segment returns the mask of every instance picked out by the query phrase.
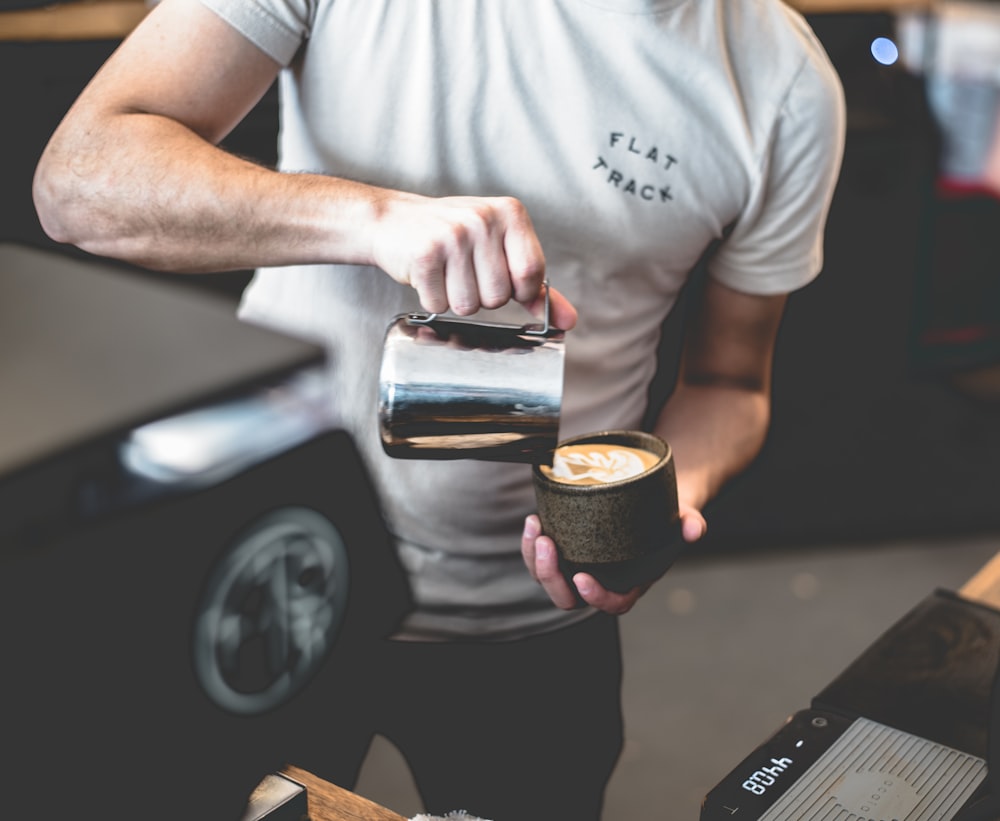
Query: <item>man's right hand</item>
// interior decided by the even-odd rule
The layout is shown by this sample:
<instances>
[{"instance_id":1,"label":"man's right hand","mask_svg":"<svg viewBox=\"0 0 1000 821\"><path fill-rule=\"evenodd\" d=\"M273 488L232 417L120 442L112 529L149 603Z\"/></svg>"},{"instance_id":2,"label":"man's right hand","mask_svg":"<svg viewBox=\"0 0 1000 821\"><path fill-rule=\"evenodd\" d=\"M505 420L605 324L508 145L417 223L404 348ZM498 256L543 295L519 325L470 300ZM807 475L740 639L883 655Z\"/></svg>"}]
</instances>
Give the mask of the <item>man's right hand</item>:
<instances>
[{"instance_id":1,"label":"man's right hand","mask_svg":"<svg viewBox=\"0 0 1000 821\"><path fill-rule=\"evenodd\" d=\"M467 316L483 308L498 308L512 299L538 314L544 297L545 259L526 207L513 197L454 197L434 198L389 191L376 207L379 216L371 240L373 262L398 282L409 285L417 291L422 308L435 314L450 310L458 316ZM553 288L550 292L550 318L553 325L566 331L574 326L577 318L576 309Z\"/></svg>"}]
</instances>

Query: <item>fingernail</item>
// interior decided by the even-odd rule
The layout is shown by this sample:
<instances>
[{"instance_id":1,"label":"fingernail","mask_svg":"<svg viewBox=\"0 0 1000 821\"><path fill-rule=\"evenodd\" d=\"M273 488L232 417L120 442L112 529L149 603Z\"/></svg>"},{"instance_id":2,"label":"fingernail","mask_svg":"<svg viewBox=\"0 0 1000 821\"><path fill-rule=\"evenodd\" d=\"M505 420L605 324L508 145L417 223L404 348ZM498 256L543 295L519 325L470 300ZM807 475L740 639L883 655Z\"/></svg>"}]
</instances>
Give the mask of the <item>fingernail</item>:
<instances>
[{"instance_id":1,"label":"fingernail","mask_svg":"<svg viewBox=\"0 0 1000 821\"><path fill-rule=\"evenodd\" d=\"M587 580L582 580L577 583L577 588L582 596L586 596L590 594L593 590L593 586L589 579Z\"/></svg>"}]
</instances>

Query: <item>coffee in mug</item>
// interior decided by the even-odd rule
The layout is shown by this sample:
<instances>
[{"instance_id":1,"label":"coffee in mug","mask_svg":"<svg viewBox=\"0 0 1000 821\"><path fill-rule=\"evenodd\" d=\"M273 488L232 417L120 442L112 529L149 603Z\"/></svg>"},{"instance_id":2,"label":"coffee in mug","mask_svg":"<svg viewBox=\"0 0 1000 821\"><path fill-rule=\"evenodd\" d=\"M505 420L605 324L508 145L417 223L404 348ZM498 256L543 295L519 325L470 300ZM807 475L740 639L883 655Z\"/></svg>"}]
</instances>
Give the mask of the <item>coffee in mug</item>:
<instances>
[{"instance_id":1,"label":"coffee in mug","mask_svg":"<svg viewBox=\"0 0 1000 821\"><path fill-rule=\"evenodd\" d=\"M648 450L621 444L610 444L602 442L558 446L554 453L552 466L541 465L540 470L549 478L563 483L580 485L603 484L624 480L638 475L655 466L660 461L660 456Z\"/></svg>"},{"instance_id":2,"label":"coffee in mug","mask_svg":"<svg viewBox=\"0 0 1000 821\"><path fill-rule=\"evenodd\" d=\"M613 430L579 436L557 444L551 465L536 464L532 470L538 513L543 533L554 540L567 579L580 570L592 574L604 587L621 593L657 578L667 570L682 549L675 473L671 449L661 437L643 431Z\"/></svg>"}]
</instances>

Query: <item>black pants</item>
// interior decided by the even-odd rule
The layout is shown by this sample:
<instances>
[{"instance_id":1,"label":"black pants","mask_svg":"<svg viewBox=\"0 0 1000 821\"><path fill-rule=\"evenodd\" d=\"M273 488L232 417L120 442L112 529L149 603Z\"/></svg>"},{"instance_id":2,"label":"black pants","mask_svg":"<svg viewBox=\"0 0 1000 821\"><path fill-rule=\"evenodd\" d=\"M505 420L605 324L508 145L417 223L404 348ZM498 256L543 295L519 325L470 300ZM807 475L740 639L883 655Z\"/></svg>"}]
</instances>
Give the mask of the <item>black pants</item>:
<instances>
[{"instance_id":1,"label":"black pants","mask_svg":"<svg viewBox=\"0 0 1000 821\"><path fill-rule=\"evenodd\" d=\"M529 639L499 643L453 642L443 643L385 642L371 653L368 691L360 696L342 735L333 727L323 759L312 767L313 771L346 788L354 787L367 748L377 732L398 747L408 764L428 814L443 815L454 809L495 821L551 821L555 819L599 821L606 786L620 754L623 738L621 703L621 654L617 619L599 613L571 627Z\"/></svg>"}]
</instances>

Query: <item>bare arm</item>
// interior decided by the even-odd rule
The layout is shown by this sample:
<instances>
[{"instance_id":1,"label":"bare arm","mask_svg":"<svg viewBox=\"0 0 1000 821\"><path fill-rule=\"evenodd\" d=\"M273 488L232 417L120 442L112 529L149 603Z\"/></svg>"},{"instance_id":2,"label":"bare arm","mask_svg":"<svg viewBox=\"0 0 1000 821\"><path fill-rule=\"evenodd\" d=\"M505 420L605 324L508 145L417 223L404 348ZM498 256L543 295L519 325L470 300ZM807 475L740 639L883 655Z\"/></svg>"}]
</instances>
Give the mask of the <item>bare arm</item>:
<instances>
[{"instance_id":1,"label":"bare arm","mask_svg":"<svg viewBox=\"0 0 1000 821\"><path fill-rule=\"evenodd\" d=\"M762 449L770 421L772 364L776 339L787 296L758 296L740 293L709 280L706 285L702 303L689 324L677 383L655 426L655 431L671 444L677 469L679 498L683 509L698 511L719 492L725 482L745 469ZM689 539L702 535L695 523L686 522L685 533Z\"/></svg>"},{"instance_id":2,"label":"bare arm","mask_svg":"<svg viewBox=\"0 0 1000 821\"><path fill-rule=\"evenodd\" d=\"M304 180L283 179L253 164L219 150L215 145L250 111L276 77L279 66L200 4L170 1L158 4L95 76L54 133L36 169L34 193L41 224L55 240L74 243L93 253L125 259L154 268L195 271L242 267L256 256L276 261L278 250L268 238L288 230L284 223L294 224Z\"/></svg>"},{"instance_id":3,"label":"bare arm","mask_svg":"<svg viewBox=\"0 0 1000 821\"><path fill-rule=\"evenodd\" d=\"M710 280L706 284L703 299L689 322L678 380L653 429L670 444L674 457L684 540L695 541L703 536L707 526L700 510L717 494L725 482L746 468L762 448L770 421L772 360L777 335L787 296L757 296L740 293ZM537 516L528 516L522 540L522 551L526 564L557 606L568 609L576 606L576 596L559 571L555 546L549 538L541 535ZM630 610L649 585L620 594L605 590L591 575L578 572L572 579L585 602L608 613L621 614Z\"/></svg>"},{"instance_id":4,"label":"bare arm","mask_svg":"<svg viewBox=\"0 0 1000 821\"><path fill-rule=\"evenodd\" d=\"M253 107L278 75L279 65L196 0L162 0L94 77L53 135L35 171L34 198L42 226L57 241L71 243L93 253L130 261L153 269L192 272L327 262L373 265L417 291L424 309L469 314L481 307L497 307L512 298L533 308L544 276L544 258L528 214L521 203L511 198L430 198L322 175L279 173L224 152L217 144ZM572 306L553 290L553 322L570 329L577 318Z\"/></svg>"}]
</instances>

